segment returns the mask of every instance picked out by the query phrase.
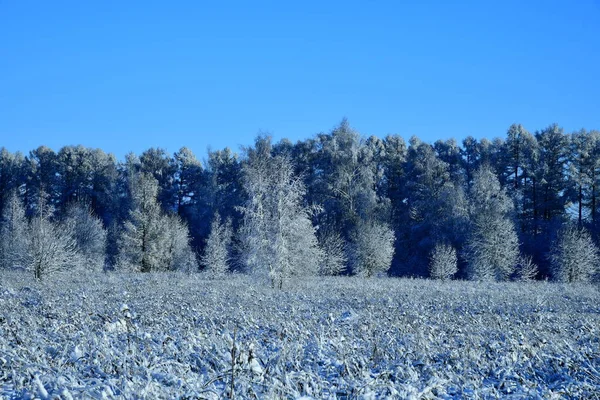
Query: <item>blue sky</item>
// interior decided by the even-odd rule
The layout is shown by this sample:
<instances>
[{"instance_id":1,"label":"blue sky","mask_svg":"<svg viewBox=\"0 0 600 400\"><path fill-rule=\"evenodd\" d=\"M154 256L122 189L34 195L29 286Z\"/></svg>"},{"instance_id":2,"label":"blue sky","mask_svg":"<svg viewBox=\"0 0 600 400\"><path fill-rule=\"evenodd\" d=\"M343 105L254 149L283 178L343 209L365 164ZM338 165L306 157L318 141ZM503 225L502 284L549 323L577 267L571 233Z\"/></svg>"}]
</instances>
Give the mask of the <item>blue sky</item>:
<instances>
[{"instance_id":1,"label":"blue sky","mask_svg":"<svg viewBox=\"0 0 600 400\"><path fill-rule=\"evenodd\" d=\"M297 141L331 129L345 116L363 135L397 133L408 139L413 134L428 142L449 138L504 136L509 124L519 121L532 132L556 121L567 130L600 128L600 0L554 1L319 1L229 1L113 2L0 0L0 146L25 152L43 144L58 150L62 145L77 144L101 148L120 157L129 151L138 153L150 147L161 147L173 152L185 144L201 158L209 145L214 149L251 144L259 131Z\"/></svg>"}]
</instances>

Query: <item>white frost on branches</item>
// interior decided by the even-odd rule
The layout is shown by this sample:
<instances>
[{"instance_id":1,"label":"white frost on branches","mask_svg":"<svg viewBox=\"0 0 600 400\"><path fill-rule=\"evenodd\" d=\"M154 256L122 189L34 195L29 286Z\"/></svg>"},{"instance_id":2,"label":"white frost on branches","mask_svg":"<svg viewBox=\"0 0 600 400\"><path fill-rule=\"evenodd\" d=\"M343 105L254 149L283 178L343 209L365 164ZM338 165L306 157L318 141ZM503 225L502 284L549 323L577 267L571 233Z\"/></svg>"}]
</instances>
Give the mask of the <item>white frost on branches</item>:
<instances>
[{"instance_id":1,"label":"white frost on branches","mask_svg":"<svg viewBox=\"0 0 600 400\"><path fill-rule=\"evenodd\" d=\"M560 231L557 239L553 244L551 249L550 258L553 276L555 280L562 282L590 282L593 278L598 269L598 264L600 261L598 249L588 232L585 229L572 225L564 228Z\"/></svg>"},{"instance_id":2,"label":"white frost on branches","mask_svg":"<svg viewBox=\"0 0 600 400\"><path fill-rule=\"evenodd\" d=\"M317 274L323 255L316 238L314 228L309 217L309 210L303 203L305 187L301 179L295 176L290 160L283 156L271 156L270 151L270 138L257 138L255 149L247 149L248 158L244 168L244 186L249 200L241 210L244 216L244 224L242 228L242 241L245 264L254 275L266 277L270 280L272 286L281 288L284 281L293 276Z\"/></svg>"},{"instance_id":3,"label":"white frost on branches","mask_svg":"<svg viewBox=\"0 0 600 400\"><path fill-rule=\"evenodd\" d=\"M458 270L457 262L458 264L456 249L448 244L437 244L432 251L430 259L430 265L429 267L430 277L434 279L445 280L451 279L456 274Z\"/></svg>"}]
</instances>

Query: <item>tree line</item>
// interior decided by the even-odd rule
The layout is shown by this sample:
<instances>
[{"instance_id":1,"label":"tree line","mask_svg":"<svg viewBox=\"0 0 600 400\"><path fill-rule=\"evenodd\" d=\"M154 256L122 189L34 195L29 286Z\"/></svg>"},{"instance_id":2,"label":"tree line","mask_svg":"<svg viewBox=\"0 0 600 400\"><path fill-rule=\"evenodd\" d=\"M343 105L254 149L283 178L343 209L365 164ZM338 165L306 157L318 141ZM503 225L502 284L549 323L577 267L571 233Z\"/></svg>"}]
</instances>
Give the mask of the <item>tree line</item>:
<instances>
[{"instance_id":1,"label":"tree line","mask_svg":"<svg viewBox=\"0 0 600 400\"><path fill-rule=\"evenodd\" d=\"M42 146L25 155L0 149L0 267L29 269L39 278L52 271L72 268L104 270L113 269L145 272L174 270L205 271L217 277L234 270L254 273L281 287L286 280L298 275L339 274L410 276L485 280L552 279L563 281L589 281L596 278L598 264L600 156L600 132L583 130L567 134L556 123L532 134L519 124L510 125L505 137L491 140L466 137L460 145L453 139L428 144L413 136L408 143L397 135L363 137L344 120L332 130L295 143L285 139L275 143L267 136L261 136L238 154L229 149L210 151L204 163L185 147L171 155L156 147L137 155L129 153L122 162L99 149L68 145L57 152Z\"/></svg>"}]
</instances>

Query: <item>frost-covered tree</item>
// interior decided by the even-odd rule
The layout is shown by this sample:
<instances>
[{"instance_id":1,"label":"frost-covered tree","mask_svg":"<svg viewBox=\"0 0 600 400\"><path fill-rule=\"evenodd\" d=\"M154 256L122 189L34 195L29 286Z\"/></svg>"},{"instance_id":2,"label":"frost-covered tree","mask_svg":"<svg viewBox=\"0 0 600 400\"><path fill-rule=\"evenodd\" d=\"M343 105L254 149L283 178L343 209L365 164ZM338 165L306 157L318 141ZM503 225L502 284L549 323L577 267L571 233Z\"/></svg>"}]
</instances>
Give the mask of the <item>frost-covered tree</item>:
<instances>
[{"instance_id":1,"label":"frost-covered tree","mask_svg":"<svg viewBox=\"0 0 600 400\"><path fill-rule=\"evenodd\" d=\"M175 171L175 178L173 184L176 191L176 208L179 215L182 216L186 215L186 209L191 208L191 205L196 201L200 194L200 188L203 177L203 170L202 165L189 148L183 147L173 155L173 160Z\"/></svg>"},{"instance_id":2,"label":"frost-covered tree","mask_svg":"<svg viewBox=\"0 0 600 400\"><path fill-rule=\"evenodd\" d=\"M25 173L27 177L24 188L25 190L24 196L26 212L27 216L32 216L39 207L40 194L43 194L45 204L54 208L59 197L58 191L59 183L59 175L57 169L57 155L53 150L45 146L40 146L36 150L30 151L24 162Z\"/></svg>"},{"instance_id":3,"label":"frost-covered tree","mask_svg":"<svg viewBox=\"0 0 600 400\"><path fill-rule=\"evenodd\" d=\"M511 216L513 208L513 203L502 188L493 170L487 166L483 166L475 173L470 192L470 205L471 227L465 247L465 253L468 264L470 278L476 280L507 280L514 271L519 253L519 246L518 237Z\"/></svg>"},{"instance_id":4,"label":"frost-covered tree","mask_svg":"<svg viewBox=\"0 0 600 400\"><path fill-rule=\"evenodd\" d=\"M4 210L7 202L13 191L17 190L25 179L24 172L24 158L22 154L18 152L13 154L3 147L0 147L0 210Z\"/></svg>"},{"instance_id":5,"label":"frost-covered tree","mask_svg":"<svg viewBox=\"0 0 600 400\"><path fill-rule=\"evenodd\" d=\"M246 149L247 159L244 168L244 187L249 198L245 206L241 208L244 216L244 224L242 230L242 239L245 264L254 274L268 277L272 286L281 288L284 281L292 276L305 275L316 275L322 256L309 215L309 210L303 203L305 188L303 182L295 176L291 162L285 156L271 156L271 138L258 137L254 148Z\"/></svg>"},{"instance_id":6,"label":"frost-covered tree","mask_svg":"<svg viewBox=\"0 0 600 400\"><path fill-rule=\"evenodd\" d=\"M101 220L95 216L89 206L75 202L68 206L63 220L61 225L68 231L71 232L76 242L78 252L84 263L84 269L89 270L100 271L104 269L106 255L107 233L102 224Z\"/></svg>"},{"instance_id":7,"label":"frost-covered tree","mask_svg":"<svg viewBox=\"0 0 600 400\"><path fill-rule=\"evenodd\" d=\"M528 281L533 280L536 278L539 271L537 265L535 264L530 256L519 256L516 268L516 279L520 281Z\"/></svg>"},{"instance_id":8,"label":"frost-covered tree","mask_svg":"<svg viewBox=\"0 0 600 400\"><path fill-rule=\"evenodd\" d=\"M547 221L564 215L567 197L564 189L567 185L566 165L570 139L557 124L553 124L540 132L536 132L536 138L539 145L539 161L538 170L540 186L539 213L542 218Z\"/></svg>"},{"instance_id":9,"label":"frost-covered tree","mask_svg":"<svg viewBox=\"0 0 600 400\"><path fill-rule=\"evenodd\" d=\"M345 242L337 232L327 231L325 232L319 233L319 244L323 252L323 258L320 270L320 275L338 275L343 272L347 265L346 246Z\"/></svg>"},{"instance_id":10,"label":"frost-covered tree","mask_svg":"<svg viewBox=\"0 0 600 400\"><path fill-rule=\"evenodd\" d=\"M455 248L448 244L442 243L437 243L431 254L429 267L430 277L434 279L447 280L452 278L458 271L458 260L456 250Z\"/></svg>"},{"instance_id":11,"label":"frost-covered tree","mask_svg":"<svg viewBox=\"0 0 600 400\"><path fill-rule=\"evenodd\" d=\"M33 272L36 279L40 279L44 276L51 273L73 269L79 265L81 261L80 253L78 252L77 241L71 226L59 224L52 220L53 210L51 206L47 203L46 195L43 190L39 194L36 213L32 218L29 224L29 241L27 253L27 268Z\"/></svg>"},{"instance_id":12,"label":"frost-covered tree","mask_svg":"<svg viewBox=\"0 0 600 400\"><path fill-rule=\"evenodd\" d=\"M214 277L220 277L228 272L231 260L230 249L232 238L232 226L230 218L224 224L218 213L216 213L211 224L211 231L204 250L204 254L201 259L201 264L209 274Z\"/></svg>"},{"instance_id":13,"label":"frost-covered tree","mask_svg":"<svg viewBox=\"0 0 600 400\"><path fill-rule=\"evenodd\" d=\"M160 257L157 246L162 233L161 219L160 215L161 211L156 199L158 191L158 182L149 174L141 173L133 176L130 185L132 208L129 215L129 220L125 222L119 241L119 263L121 268L135 271L148 272L161 269L159 265Z\"/></svg>"},{"instance_id":14,"label":"frost-covered tree","mask_svg":"<svg viewBox=\"0 0 600 400\"><path fill-rule=\"evenodd\" d=\"M356 230L353 232L351 244L351 260L352 272L360 276L371 277L386 272L390 267L394 251L394 246L395 236L394 231L385 224L372 221L364 221L357 225Z\"/></svg>"},{"instance_id":15,"label":"frost-covered tree","mask_svg":"<svg viewBox=\"0 0 600 400\"><path fill-rule=\"evenodd\" d=\"M551 248L550 259L554 279L561 282L588 282L592 280L597 271L600 260L598 249L586 229L567 224L559 233L558 237L554 242Z\"/></svg>"},{"instance_id":16,"label":"frost-covered tree","mask_svg":"<svg viewBox=\"0 0 600 400\"><path fill-rule=\"evenodd\" d=\"M453 219L451 212L455 199L448 203L448 194L455 191L450 175L448 164L437 158L434 148L430 145L421 141L415 137L411 137L406 163L406 178L400 202L405 205L403 222L399 224L399 248L403 250L398 256L403 258L404 274L427 276L428 258L435 244L440 241L452 241L444 232L449 223L446 219Z\"/></svg>"},{"instance_id":17,"label":"frost-covered tree","mask_svg":"<svg viewBox=\"0 0 600 400\"><path fill-rule=\"evenodd\" d=\"M158 187L157 194L157 201L165 212L170 212L174 210L177 204L176 186L174 185L176 170L176 166L172 158L168 155L164 149L158 148L150 148L142 153L139 158L141 172L152 175L157 182Z\"/></svg>"},{"instance_id":18,"label":"frost-covered tree","mask_svg":"<svg viewBox=\"0 0 600 400\"><path fill-rule=\"evenodd\" d=\"M528 161L531 156L532 149L536 147L536 138L530 133L520 124L512 124L507 131L507 137L505 143L503 162L505 181L510 183L515 189L521 187L532 171L528 170L529 165Z\"/></svg>"},{"instance_id":19,"label":"frost-covered tree","mask_svg":"<svg viewBox=\"0 0 600 400\"><path fill-rule=\"evenodd\" d=\"M186 226L178 216L165 215L157 201L158 183L149 173L135 174L131 187L131 193L133 206L130 212L130 218L125 224L119 240L119 263L121 268L130 270L143 272L164 271L182 269L193 269L194 257L189 245L189 237Z\"/></svg>"},{"instance_id":20,"label":"frost-covered tree","mask_svg":"<svg viewBox=\"0 0 600 400\"><path fill-rule=\"evenodd\" d=\"M21 200L15 191L12 191L6 200L5 205L2 211L2 218L0 221L0 268L25 268L27 264L28 242L29 233L27 220L25 214L25 210Z\"/></svg>"},{"instance_id":21,"label":"frost-covered tree","mask_svg":"<svg viewBox=\"0 0 600 400\"><path fill-rule=\"evenodd\" d=\"M185 271L189 272L196 271L198 267L196 257L190 245L190 240L188 227L182 219L176 214L161 214L160 218L163 228L163 232L159 240L158 250L162 255L159 264L160 269L168 271Z\"/></svg>"},{"instance_id":22,"label":"frost-covered tree","mask_svg":"<svg viewBox=\"0 0 600 400\"><path fill-rule=\"evenodd\" d=\"M596 187L600 170L600 157L598 157L598 150L600 147L600 132L596 131L589 132L581 130L571 135L569 154L568 172L571 201L577 205L578 221L579 227L583 226L584 220L586 219L587 209L591 211L591 220L595 223L595 213L597 197L597 191Z\"/></svg>"}]
</instances>

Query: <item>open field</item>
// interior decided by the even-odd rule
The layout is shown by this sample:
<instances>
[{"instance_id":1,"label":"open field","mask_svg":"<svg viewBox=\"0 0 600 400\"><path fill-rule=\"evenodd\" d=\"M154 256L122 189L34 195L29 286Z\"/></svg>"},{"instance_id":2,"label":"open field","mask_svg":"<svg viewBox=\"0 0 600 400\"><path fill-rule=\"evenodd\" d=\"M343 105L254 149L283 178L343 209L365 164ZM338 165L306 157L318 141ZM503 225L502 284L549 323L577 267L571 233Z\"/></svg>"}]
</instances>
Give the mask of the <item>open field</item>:
<instances>
[{"instance_id":1,"label":"open field","mask_svg":"<svg viewBox=\"0 0 600 400\"><path fill-rule=\"evenodd\" d=\"M597 287L536 283L511 283L439 282L420 280L332 278L301 281L280 291L272 290L245 277L232 277L225 281L204 281L200 275L164 274L56 276L34 283L28 275L3 272L0 276L0 398L65 398L87 396L94 398L138 397L143 398L220 398L228 396L232 384L237 398L492 398L598 398L600 391L600 293Z\"/></svg>"}]
</instances>

